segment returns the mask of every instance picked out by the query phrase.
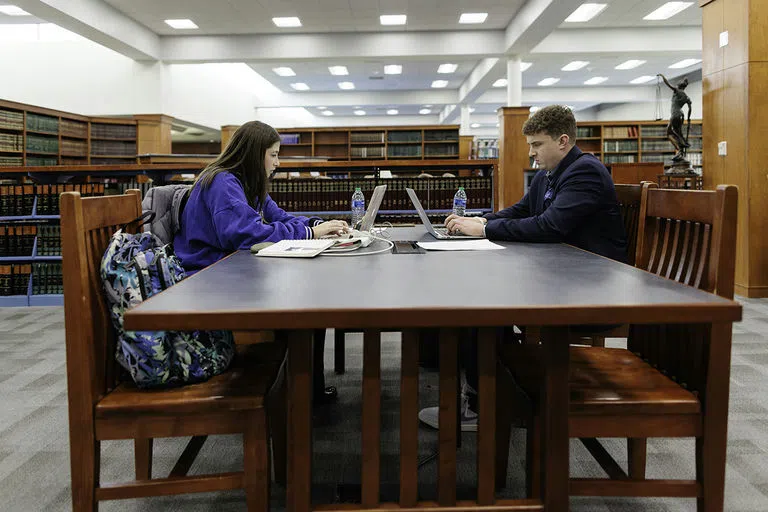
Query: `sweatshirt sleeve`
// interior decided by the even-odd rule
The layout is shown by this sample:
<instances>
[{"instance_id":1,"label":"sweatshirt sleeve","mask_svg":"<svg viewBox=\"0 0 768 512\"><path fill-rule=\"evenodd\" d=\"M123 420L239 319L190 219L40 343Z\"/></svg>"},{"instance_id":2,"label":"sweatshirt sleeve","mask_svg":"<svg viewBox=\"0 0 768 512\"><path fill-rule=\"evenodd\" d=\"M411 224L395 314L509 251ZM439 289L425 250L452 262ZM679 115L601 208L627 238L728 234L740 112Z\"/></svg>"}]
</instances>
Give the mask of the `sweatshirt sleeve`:
<instances>
[{"instance_id":1,"label":"sweatshirt sleeve","mask_svg":"<svg viewBox=\"0 0 768 512\"><path fill-rule=\"evenodd\" d=\"M279 207L275 201L268 194L263 209L265 221L269 223L279 222L283 223L300 224L306 226L313 227L323 222L323 218L315 217L292 216Z\"/></svg>"},{"instance_id":2,"label":"sweatshirt sleeve","mask_svg":"<svg viewBox=\"0 0 768 512\"><path fill-rule=\"evenodd\" d=\"M571 171L558 190L551 205L539 215L522 218L500 218L489 220L486 226L486 236L490 239L529 242L561 242L575 229L582 225L585 219L591 215L600 207L603 188L598 171L587 165L583 165Z\"/></svg>"},{"instance_id":3,"label":"sweatshirt sleeve","mask_svg":"<svg viewBox=\"0 0 768 512\"><path fill-rule=\"evenodd\" d=\"M261 216L248 202L241 184L235 177L228 173L220 173L213 181L206 193L206 203L212 215L213 225L221 248L232 251L240 249L248 249L254 244L267 241L272 242L277 242L284 239L308 239L313 237L311 228L299 222L292 223L275 221L267 224Z\"/></svg>"}]
</instances>

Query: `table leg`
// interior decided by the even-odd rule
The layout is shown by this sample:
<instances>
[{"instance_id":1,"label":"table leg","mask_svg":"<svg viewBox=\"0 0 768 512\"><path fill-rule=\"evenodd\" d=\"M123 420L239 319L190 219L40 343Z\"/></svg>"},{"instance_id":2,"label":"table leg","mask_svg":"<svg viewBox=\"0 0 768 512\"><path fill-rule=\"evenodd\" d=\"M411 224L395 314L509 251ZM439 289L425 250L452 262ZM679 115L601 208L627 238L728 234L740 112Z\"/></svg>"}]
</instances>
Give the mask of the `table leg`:
<instances>
[{"instance_id":1,"label":"table leg","mask_svg":"<svg viewBox=\"0 0 768 512\"><path fill-rule=\"evenodd\" d=\"M542 328L541 337L545 375L544 382L544 402L541 414L542 448L541 480L543 489L545 509L549 511L567 511L569 507L569 446L568 423L569 399L568 381L569 373L569 360L568 329L563 327Z\"/></svg>"},{"instance_id":2,"label":"table leg","mask_svg":"<svg viewBox=\"0 0 768 512\"><path fill-rule=\"evenodd\" d=\"M439 405L439 430L438 503L443 507L456 505L456 485L457 441L458 417L457 398L458 374L458 329L446 329L440 329Z\"/></svg>"},{"instance_id":3,"label":"table leg","mask_svg":"<svg viewBox=\"0 0 768 512\"><path fill-rule=\"evenodd\" d=\"M380 330L366 329L364 333L363 361L362 432L362 508L374 508L379 505L380 497L380 441L381 419L381 382L380 378L381 334Z\"/></svg>"},{"instance_id":4,"label":"table leg","mask_svg":"<svg viewBox=\"0 0 768 512\"><path fill-rule=\"evenodd\" d=\"M419 380L419 331L412 329L402 332L402 347L400 413L400 506L404 508L415 508L418 500L418 431L419 427L418 412Z\"/></svg>"},{"instance_id":5,"label":"table leg","mask_svg":"<svg viewBox=\"0 0 768 512\"><path fill-rule=\"evenodd\" d=\"M479 505L493 505L495 501L495 446L496 408L496 330L491 328L480 328L478 335L478 429L477 454L477 487L478 491L477 500Z\"/></svg>"},{"instance_id":6,"label":"table leg","mask_svg":"<svg viewBox=\"0 0 768 512\"><path fill-rule=\"evenodd\" d=\"M297 330L287 332L287 373L288 451L286 497L286 511L291 512L311 512L312 450L312 388L313 330Z\"/></svg>"}]
</instances>

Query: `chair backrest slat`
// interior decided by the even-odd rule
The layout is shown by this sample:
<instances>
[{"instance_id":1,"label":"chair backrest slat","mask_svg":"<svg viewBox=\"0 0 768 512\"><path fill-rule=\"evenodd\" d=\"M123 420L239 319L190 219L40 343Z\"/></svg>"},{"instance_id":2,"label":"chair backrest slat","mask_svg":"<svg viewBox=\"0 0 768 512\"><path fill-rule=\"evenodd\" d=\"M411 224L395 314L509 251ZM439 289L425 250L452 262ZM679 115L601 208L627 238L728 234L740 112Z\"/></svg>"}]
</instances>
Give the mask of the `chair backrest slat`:
<instances>
[{"instance_id":1,"label":"chair backrest slat","mask_svg":"<svg viewBox=\"0 0 768 512\"><path fill-rule=\"evenodd\" d=\"M651 182L644 182L641 184L615 184L615 188L618 202L627 239L627 263L634 265L635 254L636 250L641 197L643 188L656 187L656 184Z\"/></svg>"},{"instance_id":2,"label":"chair backrest slat","mask_svg":"<svg viewBox=\"0 0 768 512\"><path fill-rule=\"evenodd\" d=\"M61 195L61 220L64 285L64 295L68 385L70 397L70 407L83 408L80 412L89 416L91 407L105 394L116 385L119 373L115 357L115 341L108 308L105 301L100 274L100 265L103 255L114 232L137 218L141 213L140 194L139 190L130 190L126 195L83 198L76 192L67 192ZM135 227L128 226L128 231L135 231Z\"/></svg>"}]
</instances>

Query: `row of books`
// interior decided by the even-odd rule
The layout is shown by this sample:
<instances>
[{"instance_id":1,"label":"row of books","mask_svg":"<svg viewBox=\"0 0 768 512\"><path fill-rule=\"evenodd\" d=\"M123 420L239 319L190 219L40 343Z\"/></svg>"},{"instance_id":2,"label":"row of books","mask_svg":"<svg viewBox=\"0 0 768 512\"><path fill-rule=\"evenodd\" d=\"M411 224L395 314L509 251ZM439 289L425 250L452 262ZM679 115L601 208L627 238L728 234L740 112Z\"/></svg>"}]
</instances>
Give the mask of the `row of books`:
<instances>
[{"instance_id":1,"label":"row of books","mask_svg":"<svg viewBox=\"0 0 768 512\"><path fill-rule=\"evenodd\" d=\"M350 148L352 158L384 158L385 146L354 146Z\"/></svg>"},{"instance_id":2,"label":"row of books","mask_svg":"<svg viewBox=\"0 0 768 512\"><path fill-rule=\"evenodd\" d=\"M23 130L23 113L21 112L0 109L0 128L10 129L15 130Z\"/></svg>"},{"instance_id":3,"label":"row of books","mask_svg":"<svg viewBox=\"0 0 768 512\"><path fill-rule=\"evenodd\" d=\"M63 283L62 264L59 262L36 262L33 264L32 289L32 295L53 294L63 294Z\"/></svg>"},{"instance_id":4,"label":"row of books","mask_svg":"<svg viewBox=\"0 0 768 512\"><path fill-rule=\"evenodd\" d=\"M18 156L6 156L0 155L0 167L14 167L23 165L23 161L22 157Z\"/></svg>"},{"instance_id":5,"label":"row of books","mask_svg":"<svg viewBox=\"0 0 768 512\"><path fill-rule=\"evenodd\" d=\"M36 256L61 256L61 230L59 224L42 224L37 227L37 241Z\"/></svg>"},{"instance_id":6,"label":"row of books","mask_svg":"<svg viewBox=\"0 0 768 512\"><path fill-rule=\"evenodd\" d=\"M603 164L620 163L635 163L637 160L637 156L634 154L611 154L603 156Z\"/></svg>"},{"instance_id":7,"label":"row of books","mask_svg":"<svg viewBox=\"0 0 768 512\"><path fill-rule=\"evenodd\" d=\"M82 156L87 156L88 152L88 146L86 141L82 140L62 139L61 144L61 150L62 154Z\"/></svg>"},{"instance_id":8,"label":"row of books","mask_svg":"<svg viewBox=\"0 0 768 512\"><path fill-rule=\"evenodd\" d=\"M26 119L26 126L27 130L52 133L57 135L59 126L59 119L56 117L47 116L28 112Z\"/></svg>"},{"instance_id":9,"label":"row of books","mask_svg":"<svg viewBox=\"0 0 768 512\"><path fill-rule=\"evenodd\" d=\"M28 289L29 279L32 272L32 265L28 263L24 264L14 264L0 265L0 296L27 295Z\"/></svg>"},{"instance_id":10,"label":"row of books","mask_svg":"<svg viewBox=\"0 0 768 512\"><path fill-rule=\"evenodd\" d=\"M59 142L57 137L49 137L45 136L28 134L26 138L26 147L27 151L43 152L48 153L58 153L59 147Z\"/></svg>"},{"instance_id":11,"label":"row of books","mask_svg":"<svg viewBox=\"0 0 768 512\"><path fill-rule=\"evenodd\" d=\"M576 133L577 138L585 138L600 137L600 127L596 126L589 126L587 127L577 127L577 135Z\"/></svg>"},{"instance_id":12,"label":"row of books","mask_svg":"<svg viewBox=\"0 0 768 512\"><path fill-rule=\"evenodd\" d=\"M53 166L58 165L58 157L54 156L27 156L26 162L26 166Z\"/></svg>"},{"instance_id":13,"label":"row of books","mask_svg":"<svg viewBox=\"0 0 768 512\"><path fill-rule=\"evenodd\" d=\"M29 216L33 214L33 205L37 196L37 205L35 213L39 215L59 215L59 196L65 191L76 191L85 197L104 195L105 183L86 183L84 184L0 184L0 217L15 216Z\"/></svg>"},{"instance_id":14,"label":"row of books","mask_svg":"<svg viewBox=\"0 0 768 512\"><path fill-rule=\"evenodd\" d=\"M638 151L638 140L618 140L616 141L603 141L603 151L606 152L631 151Z\"/></svg>"},{"instance_id":15,"label":"row of books","mask_svg":"<svg viewBox=\"0 0 768 512\"><path fill-rule=\"evenodd\" d=\"M66 119L61 119L60 126L60 132L62 136L82 138L87 138L88 132L88 127L87 123L79 121L75 121Z\"/></svg>"},{"instance_id":16,"label":"row of books","mask_svg":"<svg viewBox=\"0 0 768 512\"><path fill-rule=\"evenodd\" d=\"M381 180L379 184L386 184L388 188L381 206L381 210L409 210L414 209L405 191L406 187L414 189L426 209L451 209L454 194L459 187L464 187L468 197L467 209L490 208L492 199L492 179L488 177L461 177L457 178L396 178ZM327 180L301 179L281 180L273 180L270 193L271 197L286 211L295 212L345 211L349 209L351 196L356 187L360 187L368 201L376 184L372 179Z\"/></svg>"},{"instance_id":17,"label":"row of books","mask_svg":"<svg viewBox=\"0 0 768 512\"><path fill-rule=\"evenodd\" d=\"M91 123L91 137L116 138L136 138L136 125L130 125L108 124L98 123Z\"/></svg>"},{"instance_id":18,"label":"row of books","mask_svg":"<svg viewBox=\"0 0 768 512\"><path fill-rule=\"evenodd\" d=\"M34 241L38 231L38 225L20 224L12 225L0 225L0 257L31 256L33 252Z\"/></svg>"},{"instance_id":19,"label":"row of books","mask_svg":"<svg viewBox=\"0 0 768 512\"><path fill-rule=\"evenodd\" d=\"M355 143L385 143L385 136L384 132L350 132L350 142L354 144Z\"/></svg>"},{"instance_id":20,"label":"row of books","mask_svg":"<svg viewBox=\"0 0 768 512\"><path fill-rule=\"evenodd\" d=\"M638 137L638 126L618 126L616 127L603 127L603 138L617 138Z\"/></svg>"},{"instance_id":21,"label":"row of books","mask_svg":"<svg viewBox=\"0 0 768 512\"><path fill-rule=\"evenodd\" d=\"M21 134L0 133L0 151L23 151L23 138Z\"/></svg>"},{"instance_id":22,"label":"row of books","mask_svg":"<svg viewBox=\"0 0 768 512\"><path fill-rule=\"evenodd\" d=\"M425 157L454 157L458 155L458 144L452 143L445 144L431 144L425 146Z\"/></svg>"},{"instance_id":23,"label":"row of books","mask_svg":"<svg viewBox=\"0 0 768 512\"><path fill-rule=\"evenodd\" d=\"M137 152L137 146L135 142L125 141L113 141L91 140L91 155L116 155L135 156Z\"/></svg>"}]
</instances>

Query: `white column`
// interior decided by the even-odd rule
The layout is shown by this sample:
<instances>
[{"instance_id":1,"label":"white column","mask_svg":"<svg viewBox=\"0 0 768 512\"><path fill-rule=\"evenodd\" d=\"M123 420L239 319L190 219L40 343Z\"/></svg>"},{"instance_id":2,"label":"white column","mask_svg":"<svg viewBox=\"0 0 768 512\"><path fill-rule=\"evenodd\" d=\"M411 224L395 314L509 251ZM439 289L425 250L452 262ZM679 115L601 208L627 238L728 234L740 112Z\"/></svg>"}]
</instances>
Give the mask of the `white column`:
<instances>
[{"instance_id":1,"label":"white column","mask_svg":"<svg viewBox=\"0 0 768 512\"><path fill-rule=\"evenodd\" d=\"M508 57L507 64L507 106L522 106L522 81L521 60L520 56L514 56Z\"/></svg>"},{"instance_id":2,"label":"white column","mask_svg":"<svg viewBox=\"0 0 768 512\"><path fill-rule=\"evenodd\" d=\"M469 105L462 104L460 105L461 111L460 134L463 135L470 135L470 116Z\"/></svg>"}]
</instances>

